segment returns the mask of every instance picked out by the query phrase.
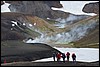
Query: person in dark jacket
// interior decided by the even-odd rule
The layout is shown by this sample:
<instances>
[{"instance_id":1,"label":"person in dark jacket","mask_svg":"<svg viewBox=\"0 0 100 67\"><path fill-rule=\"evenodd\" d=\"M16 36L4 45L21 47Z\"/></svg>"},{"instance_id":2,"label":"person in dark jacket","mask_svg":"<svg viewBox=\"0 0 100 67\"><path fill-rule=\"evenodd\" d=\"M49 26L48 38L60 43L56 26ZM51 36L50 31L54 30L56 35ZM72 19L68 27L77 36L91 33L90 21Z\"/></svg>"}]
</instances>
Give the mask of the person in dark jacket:
<instances>
[{"instance_id":1,"label":"person in dark jacket","mask_svg":"<svg viewBox=\"0 0 100 67\"><path fill-rule=\"evenodd\" d=\"M63 62L65 62L66 55L63 53L62 54Z\"/></svg>"},{"instance_id":2,"label":"person in dark jacket","mask_svg":"<svg viewBox=\"0 0 100 67\"><path fill-rule=\"evenodd\" d=\"M53 58L54 62L56 58L56 53L54 51L53 53Z\"/></svg>"},{"instance_id":3,"label":"person in dark jacket","mask_svg":"<svg viewBox=\"0 0 100 67\"><path fill-rule=\"evenodd\" d=\"M68 52L66 53L67 59L67 61L69 61L70 55L70 53Z\"/></svg>"},{"instance_id":4,"label":"person in dark jacket","mask_svg":"<svg viewBox=\"0 0 100 67\"><path fill-rule=\"evenodd\" d=\"M77 61L76 60L76 56L74 52L72 55L73 62Z\"/></svg>"}]
</instances>

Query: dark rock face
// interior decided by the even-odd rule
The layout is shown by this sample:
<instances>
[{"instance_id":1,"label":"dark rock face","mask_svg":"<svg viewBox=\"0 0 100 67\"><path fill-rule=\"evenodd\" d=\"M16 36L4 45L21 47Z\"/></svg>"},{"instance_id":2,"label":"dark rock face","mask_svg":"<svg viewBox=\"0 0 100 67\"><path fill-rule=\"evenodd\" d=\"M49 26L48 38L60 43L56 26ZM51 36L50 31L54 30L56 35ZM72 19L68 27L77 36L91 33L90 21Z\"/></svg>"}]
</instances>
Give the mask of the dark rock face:
<instances>
[{"instance_id":1,"label":"dark rock face","mask_svg":"<svg viewBox=\"0 0 100 67\"><path fill-rule=\"evenodd\" d=\"M1 5L5 4L3 3L5 2L1 1Z\"/></svg>"},{"instance_id":2,"label":"dark rock face","mask_svg":"<svg viewBox=\"0 0 100 67\"><path fill-rule=\"evenodd\" d=\"M37 1L42 3L45 4L46 4L50 7L54 7L59 8L63 7L60 3L60 1ZM22 2L23 1L6 1L6 3L14 4L18 4ZM33 2L35 2L34 0ZM27 0L27 2L28 2L28 1Z\"/></svg>"},{"instance_id":3,"label":"dark rock face","mask_svg":"<svg viewBox=\"0 0 100 67\"><path fill-rule=\"evenodd\" d=\"M7 3L12 4L17 4L22 2L20 1L4 1Z\"/></svg>"},{"instance_id":4,"label":"dark rock face","mask_svg":"<svg viewBox=\"0 0 100 67\"><path fill-rule=\"evenodd\" d=\"M31 14L35 16L37 16L41 18L51 18L52 19L53 18L53 19L56 19L60 17L65 17L65 15L67 16L68 14L67 12L66 14L63 12L62 11L53 11L51 8L51 7L57 7L57 8L61 8L62 6L59 1L17 1L16 3L15 2L11 2L11 1L6 1L8 3L12 4L9 7L12 12L19 12L19 13L24 13L24 14ZM55 15L54 15L55 14ZM65 14L65 15L64 15Z\"/></svg>"},{"instance_id":5,"label":"dark rock face","mask_svg":"<svg viewBox=\"0 0 100 67\"><path fill-rule=\"evenodd\" d=\"M59 8L63 7L60 3L60 1L44 1L44 3L45 3L50 7L54 7Z\"/></svg>"},{"instance_id":6,"label":"dark rock face","mask_svg":"<svg viewBox=\"0 0 100 67\"><path fill-rule=\"evenodd\" d=\"M85 5L82 11L88 13L94 13L99 14L99 2L95 2L97 3L90 3Z\"/></svg>"}]
</instances>

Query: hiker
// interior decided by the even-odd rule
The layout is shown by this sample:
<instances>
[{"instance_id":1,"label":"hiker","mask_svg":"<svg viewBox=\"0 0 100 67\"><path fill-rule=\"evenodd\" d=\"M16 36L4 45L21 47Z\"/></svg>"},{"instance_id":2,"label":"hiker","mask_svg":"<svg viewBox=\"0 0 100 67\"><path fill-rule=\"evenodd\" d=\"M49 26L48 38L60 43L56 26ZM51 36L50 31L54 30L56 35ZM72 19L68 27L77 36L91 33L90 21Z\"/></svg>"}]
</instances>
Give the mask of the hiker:
<instances>
[{"instance_id":1,"label":"hiker","mask_svg":"<svg viewBox=\"0 0 100 67\"><path fill-rule=\"evenodd\" d=\"M70 55L70 53L68 52L66 53L67 59L67 61L69 61Z\"/></svg>"},{"instance_id":2,"label":"hiker","mask_svg":"<svg viewBox=\"0 0 100 67\"><path fill-rule=\"evenodd\" d=\"M72 55L73 62L77 61L76 60L76 56L74 52Z\"/></svg>"},{"instance_id":3,"label":"hiker","mask_svg":"<svg viewBox=\"0 0 100 67\"><path fill-rule=\"evenodd\" d=\"M53 53L53 58L54 62L56 58L56 53L54 51Z\"/></svg>"},{"instance_id":4,"label":"hiker","mask_svg":"<svg viewBox=\"0 0 100 67\"><path fill-rule=\"evenodd\" d=\"M63 62L65 62L66 55L63 53L62 54Z\"/></svg>"},{"instance_id":5,"label":"hiker","mask_svg":"<svg viewBox=\"0 0 100 67\"><path fill-rule=\"evenodd\" d=\"M61 57L61 53L57 53L57 57L56 55L57 59L57 61L60 61Z\"/></svg>"}]
</instances>

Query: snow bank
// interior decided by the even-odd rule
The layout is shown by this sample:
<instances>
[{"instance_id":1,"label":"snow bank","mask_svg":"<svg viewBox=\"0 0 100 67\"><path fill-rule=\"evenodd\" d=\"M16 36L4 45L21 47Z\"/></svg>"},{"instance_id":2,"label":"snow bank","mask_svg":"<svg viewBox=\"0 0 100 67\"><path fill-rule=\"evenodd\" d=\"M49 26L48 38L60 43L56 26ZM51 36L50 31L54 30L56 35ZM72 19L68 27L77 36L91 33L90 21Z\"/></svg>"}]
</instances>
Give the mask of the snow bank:
<instances>
[{"instance_id":1,"label":"snow bank","mask_svg":"<svg viewBox=\"0 0 100 67\"><path fill-rule=\"evenodd\" d=\"M76 61L87 62L92 62L99 61L99 49L93 48L61 48L53 47L59 50L64 53L67 53L67 51L71 53L69 54L73 55L71 54L74 53L76 54ZM53 60L52 56L51 58L47 58L39 60L33 61L31 62L42 62L53 61ZM68 60L72 61L72 59L70 55L70 59ZM66 59L67 61L67 58ZM62 59L61 60L62 62Z\"/></svg>"},{"instance_id":2,"label":"snow bank","mask_svg":"<svg viewBox=\"0 0 100 67\"><path fill-rule=\"evenodd\" d=\"M1 5L1 12L11 12L9 8L7 7L11 4L5 3L5 1L3 1L4 3L5 4Z\"/></svg>"}]
</instances>

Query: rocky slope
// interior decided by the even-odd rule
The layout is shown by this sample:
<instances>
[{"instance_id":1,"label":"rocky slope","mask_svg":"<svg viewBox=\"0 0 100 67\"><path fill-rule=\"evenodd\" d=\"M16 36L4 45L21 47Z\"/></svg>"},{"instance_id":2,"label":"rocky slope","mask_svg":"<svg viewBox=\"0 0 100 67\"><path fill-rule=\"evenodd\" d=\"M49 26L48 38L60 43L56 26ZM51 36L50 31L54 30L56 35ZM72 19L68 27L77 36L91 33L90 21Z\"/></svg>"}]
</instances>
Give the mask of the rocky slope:
<instances>
[{"instance_id":1,"label":"rocky slope","mask_svg":"<svg viewBox=\"0 0 100 67\"><path fill-rule=\"evenodd\" d=\"M49 18L47 17L52 18L58 18L60 16L64 17L65 15L64 14L68 15L67 14L69 13L65 13L60 11L55 11L51 10L51 7L54 7L61 8L62 6L59 1L16 1L18 2L10 1L6 1L6 2L11 4L9 7L12 13L13 12L17 12L27 14L33 14L31 15L37 16L41 18ZM59 15L59 13L60 13L60 14Z\"/></svg>"},{"instance_id":2,"label":"rocky slope","mask_svg":"<svg viewBox=\"0 0 100 67\"><path fill-rule=\"evenodd\" d=\"M61 29L57 28L46 21L38 17L27 14L24 14L12 12L9 12L5 13L1 13L1 29L2 33L1 36L2 34L1 40L13 40L11 39L19 40L17 39L21 40L20 39L22 40L30 37L34 39L34 37L38 37L39 35L44 34L52 33L57 31L61 31ZM4 33L7 32L9 33Z\"/></svg>"},{"instance_id":3,"label":"rocky slope","mask_svg":"<svg viewBox=\"0 0 100 67\"><path fill-rule=\"evenodd\" d=\"M11 40L15 39L16 40L21 40L19 39L23 40L32 37L30 38L34 38L33 39L41 35L50 35L48 36L62 32L66 31L65 30L64 28L60 29L60 28L55 26L54 24L59 24L57 23L61 24L64 23L62 24L67 25L67 21L69 24L70 25L77 21L84 19L89 16L78 16L72 15L68 17L65 19L59 19L61 20L54 19L50 19L49 22L48 21L47 19L44 20L40 18L29 14L25 14L13 12L7 12L5 13L1 13L1 32L2 30L1 36L2 34L1 40ZM74 20L69 19L73 17L77 17L75 18L74 19ZM51 24L52 22L53 21L56 22L52 24ZM7 32L9 33L4 33ZM50 20L51 20L52 20L51 22ZM73 23L71 23L72 21Z\"/></svg>"},{"instance_id":4,"label":"rocky slope","mask_svg":"<svg viewBox=\"0 0 100 67\"><path fill-rule=\"evenodd\" d=\"M65 26L65 28L64 28L60 31L55 33L54 31L54 33L50 33L47 35L42 35L42 36L37 38L34 40L32 41L35 42L41 42L46 43L61 44L68 44L68 43L77 41L81 39L84 39L86 35L88 37L86 38L87 40L85 41L89 41L88 42L84 42L85 40L83 42L85 43L83 44L82 45L94 43L98 43L99 41L98 42L99 38L98 36L99 36L98 32L99 32L98 28L99 24L99 16L92 16L94 17L89 17L85 19L79 21L75 23L73 23L69 25ZM95 35L97 37L92 37L92 35ZM87 39L89 38L90 38L92 39ZM96 33L95 31L96 29ZM82 42L81 40L80 42Z\"/></svg>"},{"instance_id":5,"label":"rocky slope","mask_svg":"<svg viewBox=\"0 0 100 67\"><path fill-rule=\"evenodd\" d=\"M38 35L39 35L40 34L36 32L31 30L29 25L30 24L26 22L28 22L23 14L15 13L1 13L1 40L22 40L26 38L32 36L30 37L34 37ZM26 23L26 25L22 25L25 23ZM37 35L35 35L36 33Z\"/></svg>"},{"instance_id":6,"label":"rocky slope","mask_svg":"<svg viewBox=\"0 0 100 67\"><path fill-rule=\"evenodd\" d=\"M88 34L81 39L75 42L75 46L80 47L99 47L99 16L94 16L96 17L92 17L91 20L95 20L96 22L96 26L92 29L88 29ZM89 21L90 21L90 20L89 19Z\"/></svg>"},{"instance_id":7,"label":"rocky slope","mask_svg":"<svg viewBox=\"0 0 100 67\"><path fill-rule=\"evenodd\" d=\"M2 41L1 44L1 63L7 62L5 63L15 62L28 61L32 61L40 59L52 57L53 52L61 52L51 47L46 44L38 43L31 44L27 44L21 41L13 40L9 40L7 41Z\"/></svg>"}]
</instances>

